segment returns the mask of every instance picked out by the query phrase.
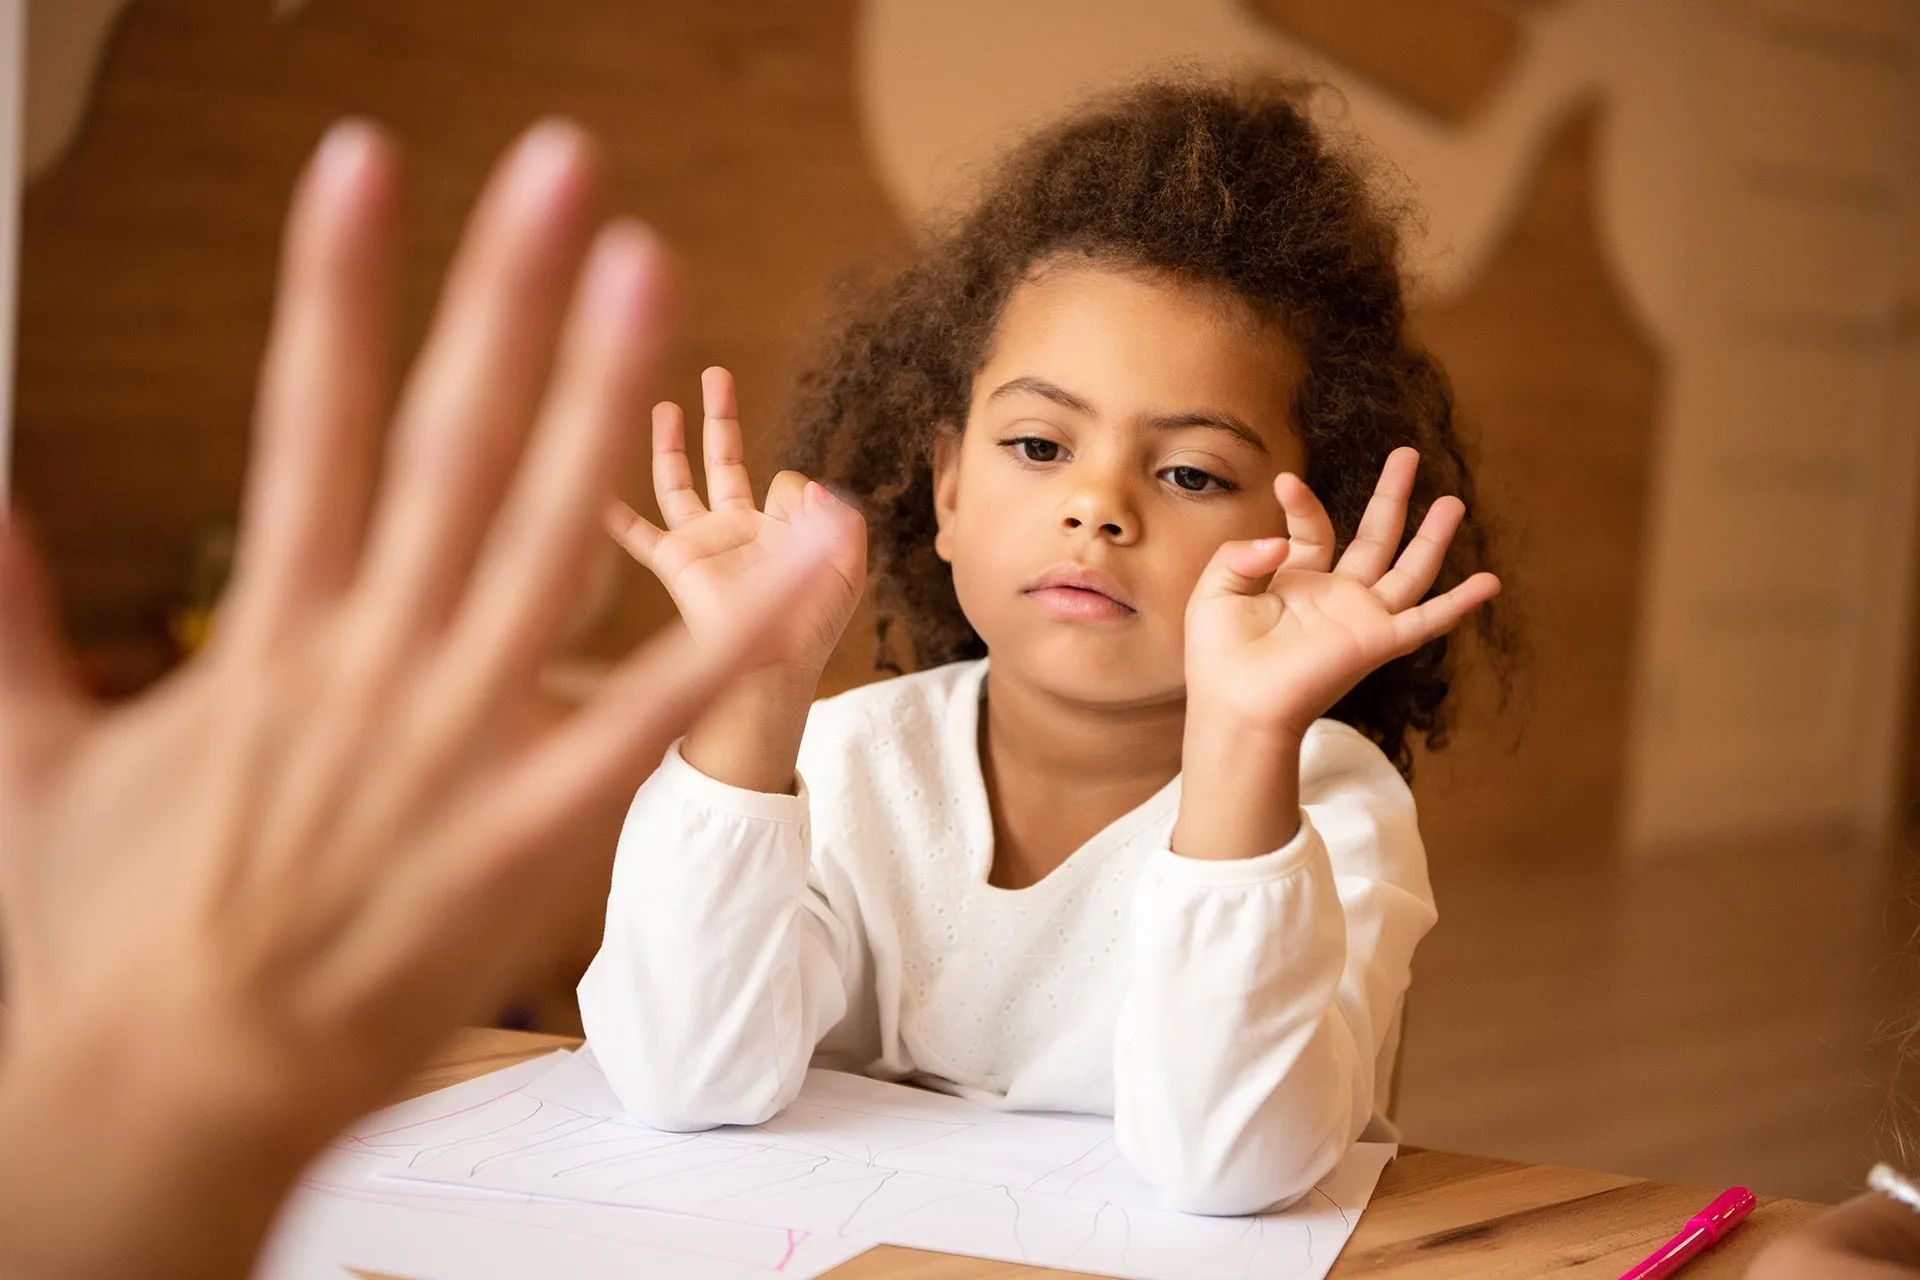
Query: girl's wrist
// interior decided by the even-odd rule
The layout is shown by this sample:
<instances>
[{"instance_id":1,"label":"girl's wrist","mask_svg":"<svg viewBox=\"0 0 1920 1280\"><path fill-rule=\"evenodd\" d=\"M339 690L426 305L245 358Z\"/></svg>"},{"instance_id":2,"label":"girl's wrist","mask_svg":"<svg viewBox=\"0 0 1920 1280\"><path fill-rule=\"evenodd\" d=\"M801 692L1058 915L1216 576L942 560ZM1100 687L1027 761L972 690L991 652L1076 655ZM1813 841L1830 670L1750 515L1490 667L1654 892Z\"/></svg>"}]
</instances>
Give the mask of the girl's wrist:
<instances>
[{"instance_id":1,"label":"girl's wrist","mask_svg":"<svg viewBox=\"0 0 1920 1280\"><path fill-rule=\"evenodd\" d=\"M1251 729L1229 722L1196 722L1190 714L1183 748L1180 810L1172 841L1174 853L1207 861L1260 857L1284 847L1298 834L1300 736L1262 726Z\"/></svg>"},{"instance_id":2,"label":"girl's wrist","mask_svg":"<svg viewBox=\"0 0 1920 1280\"><path fill-rule=\"evenodd\" d=\"M1250 712L1234 704L1231 698L1197 699L1189 694L1183 741L1183 756L1200 762L1225 764L1245 758L1251 768L1274 767L1297 758L1311 719L1300 725Z\"/></svg>"},{"instance_id":3,"label":"girl's wrist","mask_svg":"<svg viewBox=\"0 0 1920 1280\"><path fill-rule=\"evenodd\" d=\"M750 671L738 678L727 696L776 712L786 712L797 708L803 711L810 706L816 694L825 662L818 664L777 663Z\"/></svg>"},{"instance_id":4,"label":"girl's wrist","mask_svg":"<svg viewBox=\"0 0 1920 1280\"><path fill-rule=\"evenodd\" d=\"M710 778L741 789L772 794L793 794L798 752L820 674L792 666L767 667L743 677L688 730L681 752L689 764Z\"/></svg>"}]
</instances>

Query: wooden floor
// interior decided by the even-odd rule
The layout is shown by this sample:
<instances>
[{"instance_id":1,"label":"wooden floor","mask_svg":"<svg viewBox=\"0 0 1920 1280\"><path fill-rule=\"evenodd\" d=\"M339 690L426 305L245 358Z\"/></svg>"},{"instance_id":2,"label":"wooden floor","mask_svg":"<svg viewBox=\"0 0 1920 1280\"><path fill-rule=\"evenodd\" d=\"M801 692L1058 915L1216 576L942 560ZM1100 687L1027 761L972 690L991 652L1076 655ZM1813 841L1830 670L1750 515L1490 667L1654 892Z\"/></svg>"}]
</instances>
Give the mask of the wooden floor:
<instances>
[{"instance_id":1,"label":"wooden floor","mask_svg":"<svg viewBox=\"0 0 1920 1280\"><path fill-rule=\"evenodd\" d=\"M1442 921L1418 956L1401 1085L1400 1118L1409 1140L1424 1145L1705 1184L1745 1183L1760 1192L1831 1201L1859 1186L1872 1157L1893 1152L1885 1111L1894 1058L1888 1030L1919 1007L1911 863L1903 853L1869 854L1817 844L1781 851L1688 857L1587 873L1528 874L1490 867L1452 876L1435 867Z\"/></svg>"}]
</instances>

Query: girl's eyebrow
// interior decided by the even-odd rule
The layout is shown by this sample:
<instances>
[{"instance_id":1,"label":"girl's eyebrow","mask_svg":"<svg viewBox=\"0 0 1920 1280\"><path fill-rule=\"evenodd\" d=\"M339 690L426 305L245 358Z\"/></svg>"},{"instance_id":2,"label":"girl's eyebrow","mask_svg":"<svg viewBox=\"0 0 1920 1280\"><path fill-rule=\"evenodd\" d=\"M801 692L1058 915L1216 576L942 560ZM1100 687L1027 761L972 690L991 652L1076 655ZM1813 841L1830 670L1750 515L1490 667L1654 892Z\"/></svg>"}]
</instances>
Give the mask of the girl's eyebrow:
<instances>
[{"instance_id":1,"label":"girl's eyebrow","mask_svg":"<svg viewBox=\"0 0 1920 1280\"><path fill-rule=\"evenodd\" d=\"M1010 380L994 390L988 397L989 402L1022 393L1036 395L1080 414L1093 415L1095 411L1093 405L1083 398L1041 378L1030 376L1021 376Z\"/></svg>"},{"instance_id":2,"label":"girl's eyebrow","mask_svg":"<svg viewBox=\"0 0 1920 1280\"><path fill-rule=\"evenodd\" d=\"M1235 436L1263 455L1269 455L1270 451L1264 440L1247 424L1236 415L1223 412L1188 412L1149 416L1144 424L1153 429L1170 430L1199 427L1223 431Z\"/></svg>"},{"instance_id":3,"label":"girl's eyebrow","mask_svg":"<svg viewBox=\"0 0 1920 1280\"><path fill-rule=\"evenodd\" d=\"M1261 436L1236 415L1229 412L1195 411L1148 416L1143 424L1151 429L1166 430L1205 428L1223 431L1235 436L1263 455L1270 455L1270 450ZM1090 401L1039 377L1021 376L1002 384L989 395L988 402L1023 393L1038 396L1076 413L1091 416L1096 412Z\"/></svg>"}]
</instances>

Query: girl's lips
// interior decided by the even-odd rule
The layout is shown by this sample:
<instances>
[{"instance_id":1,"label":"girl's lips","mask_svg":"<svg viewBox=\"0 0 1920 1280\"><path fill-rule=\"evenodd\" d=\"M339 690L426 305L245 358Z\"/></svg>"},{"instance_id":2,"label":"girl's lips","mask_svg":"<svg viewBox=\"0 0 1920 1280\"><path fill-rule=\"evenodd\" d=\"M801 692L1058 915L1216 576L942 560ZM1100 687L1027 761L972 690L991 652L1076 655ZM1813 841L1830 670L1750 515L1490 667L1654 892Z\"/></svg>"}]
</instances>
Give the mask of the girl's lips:
<instances>
[{"instance_id":1,"label":"girl's lips","mask_svg":"<svg viewBox=\"0 0 1920 1280\"><path fill-rule=\"evenodd\" d=\"M1137 612L1125 601L1121 586L1108 573L1069 562L1054 566L1027 588L1023 594L1036 601L1047 615L1065 620L1088 621L1115 620L1132 616Z\"/></svg>"},{"instance_id":2,"label":"girl's lips","mask_svg":"<svg viewBox=\"0 0 1920 1280\"><path fill-rule=\"evenodd\" d=\"M1049 586L1029 589L1025 594L1039 605L1043 613L1056 619L1078 621L1103 621L1118 620L1134 616L1135 611L1101 592L1086 588L1066 586Z\"/></svg>"}]
</instances>

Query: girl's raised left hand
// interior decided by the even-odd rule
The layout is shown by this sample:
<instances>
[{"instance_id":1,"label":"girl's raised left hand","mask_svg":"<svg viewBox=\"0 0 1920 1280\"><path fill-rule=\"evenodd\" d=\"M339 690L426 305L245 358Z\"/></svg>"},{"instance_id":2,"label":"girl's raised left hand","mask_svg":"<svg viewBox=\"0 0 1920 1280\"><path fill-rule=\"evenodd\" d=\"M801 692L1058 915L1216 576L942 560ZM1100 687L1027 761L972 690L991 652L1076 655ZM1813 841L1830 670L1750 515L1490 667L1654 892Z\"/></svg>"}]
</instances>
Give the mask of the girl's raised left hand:
<instances>
[{"instance_id":1,"label":"girl's raised left hand","mask_svg":"<svg viewBox=\"0 0 1920 1280\"><path fill-rule=\"evenodd\" d=\"M1479 572L1445 593L1425 601L1466 512L1463 502L1451 495L1434 502L1416 535L1396 560L1418 462L1416 450L1402 447L1389 456L1354 540L1335 564L1333 526L1321 502L1299 477L1287 472L1276 479L1275 490L1286 517L1287 536L1223 544L1203 573L1187 608L1185 657L1189 722L1296 745L1309 727L1370 672L1444 634L1499 592L1498 578Z\"/></svg>"}]
</instances>

